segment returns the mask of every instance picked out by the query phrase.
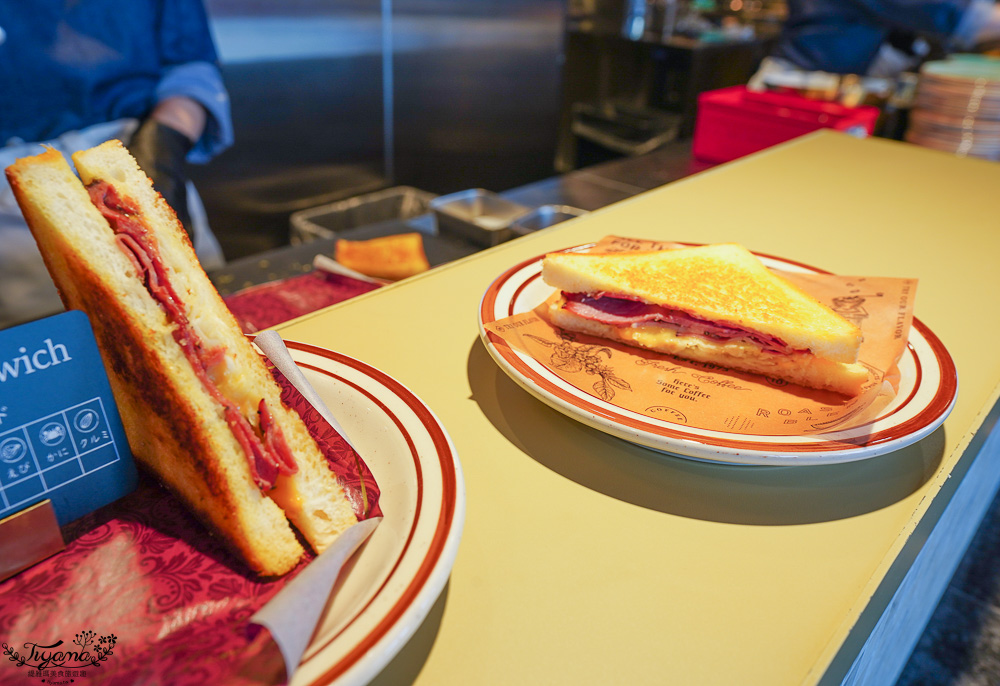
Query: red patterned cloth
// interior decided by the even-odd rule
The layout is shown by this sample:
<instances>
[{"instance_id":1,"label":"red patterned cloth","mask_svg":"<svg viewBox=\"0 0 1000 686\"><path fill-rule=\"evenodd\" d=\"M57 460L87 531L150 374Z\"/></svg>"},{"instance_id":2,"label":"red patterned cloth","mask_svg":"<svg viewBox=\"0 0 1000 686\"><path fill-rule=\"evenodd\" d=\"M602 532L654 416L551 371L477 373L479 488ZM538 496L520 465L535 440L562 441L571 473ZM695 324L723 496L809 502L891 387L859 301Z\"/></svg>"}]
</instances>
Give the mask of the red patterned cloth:
<instances>
[{"instance_id":1,"label":"red patterned cloth","mask_svg":"<svg viewBox=\"0 0 1000 686\"><path fill-rule=\"evenodd\" d=\"M251 639L247 620L293 578L309 559L281 579L260 579L215 538L167 491L144 476L137 491L65 527L66 550L0 584L0 684L76 683L109 685L266 684L281 682L279 657L270 641ZM272 370L282 387L284 401L300 413L350 495L360 519L380 515L378 486L364 462L277 371ZM61 653L63 657L37 670L41 656ZM361 482L365 485L368 510L359 512ZM78 657L85 652L92 662L81 666Z\"/></svg>"},{"instance_id":2,"label":"red patterned cloth","mask_svg":"<svg viewBox=\"0 0 1000 686\"><path fill-rule=\"evenodd\" d=\"M318 270L306 274L247 288L225 298L225 302L236 318L245 333L254 333L369 291L376 289L378 285Z\"/></svg>"}]
</instances>

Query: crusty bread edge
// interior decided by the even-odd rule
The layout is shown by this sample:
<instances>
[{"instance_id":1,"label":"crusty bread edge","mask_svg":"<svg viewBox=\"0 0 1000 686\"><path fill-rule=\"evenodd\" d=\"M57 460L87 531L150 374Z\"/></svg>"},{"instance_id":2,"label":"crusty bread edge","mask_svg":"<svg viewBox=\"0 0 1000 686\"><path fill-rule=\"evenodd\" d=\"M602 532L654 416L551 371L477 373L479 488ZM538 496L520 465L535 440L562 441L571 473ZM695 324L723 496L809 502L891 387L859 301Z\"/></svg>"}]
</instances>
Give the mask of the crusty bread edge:
<instances>
[{"instance_id":1,"label":"crusty bread edge","mask_svg":"<svg viewBox=\"0 0 1000 686\"><path fill-rule=\"evenodd\" d=\"M92 149L76 153L73 157L84 184L103 176L119 187L125 189L154 230L172 284L178 292L187 315L201 339L211 346L224 345L226 352L224 393L231 398L247 398L250 402L240 408L246 417L256 417L256 404L262 396L295 457L298 470L295 474L281 478L290 498L276 501L316 553L325 550L343 530L357 521L347 496L298 414L283 405L279 387L199 263L189 240L172 209L152 187L148 178L117 141L110 141Z\"/></svg>"},{"instance_id":2,"label":"crusty bread edge","mask_svg":"<svg viewBox=\"0 0 1000 686\"><path fill-rule=\"evenodd\" d=\"M87 312L97 339L133 454L187 505L258 573L277 576L294 568L304 551L281 510L254 485L245 462L220 457L218 424L221 413L217 403L207 401L207 394L189 392L195 376L174 341L162 310L142 288L130 260L114 244L113 233L60 153L49 150L37 156L16 161L7 171L10 183L66 307Z\"/></svg>"}]
</instances>

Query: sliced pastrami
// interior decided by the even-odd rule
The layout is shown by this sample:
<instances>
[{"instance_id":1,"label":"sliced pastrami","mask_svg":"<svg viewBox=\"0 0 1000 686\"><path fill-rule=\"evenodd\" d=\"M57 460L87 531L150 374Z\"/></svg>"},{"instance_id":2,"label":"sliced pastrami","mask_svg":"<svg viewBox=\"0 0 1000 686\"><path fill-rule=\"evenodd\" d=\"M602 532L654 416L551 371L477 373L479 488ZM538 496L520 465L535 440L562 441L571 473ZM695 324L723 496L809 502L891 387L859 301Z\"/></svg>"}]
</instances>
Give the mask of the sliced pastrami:
<instances>
[{"instance_id":1,"label":"sliced pastrami","mask_svg":"<svg viewBox=\"0 0 1000 686\"><path fill-rule=\"evenodd\" d=\"M580 317L610 326L621 327L644 323L657 323L673 327L679 335L696 335L710 340L726 342L740 340L753 342L766 352L785 354L797 352L778 337L740 327L699 318L679 310L645 302L636 299L598 294L562 292L566 302L563 308Z\"/></svg>"},{"instance_id":2,"label":"sliced pastrami","mask_svg":"<svg viewBox=\"0 0 1000 686\"><path fill-rule=\"evenodd\" d=\"M261 398L258 407L259 425L265 438L265 444L269 452L277 458L279 474L290 475L296 473L298 469L291 451L279 426L275 421L265 399Z\"/></svg>"},{"instance_id":3,"label":"sliced pastrami","mask_svg":"<svg viewBox=\"0 0 1000 686\"><path fill-rule=\"evenodd\" d=\"M171 284L165 266L136 206L118 194L115 188L105 181L96 181L87 187L92 201L114 230L118 246L130 259L142 276L146 289L161 307L174 327L172 334L207 392L222 405L226 421L247 457L255 483L263 490L271 490L279 474L291 474L297 471L294 459L278 427L273 420L263 398L257 410L261 418L259 435L235 405L224 395L208 373L210 368L222 361L225 354L224 347L207 348L196 334L185 312L181 301Z\"/></svg>"}]
</instances>

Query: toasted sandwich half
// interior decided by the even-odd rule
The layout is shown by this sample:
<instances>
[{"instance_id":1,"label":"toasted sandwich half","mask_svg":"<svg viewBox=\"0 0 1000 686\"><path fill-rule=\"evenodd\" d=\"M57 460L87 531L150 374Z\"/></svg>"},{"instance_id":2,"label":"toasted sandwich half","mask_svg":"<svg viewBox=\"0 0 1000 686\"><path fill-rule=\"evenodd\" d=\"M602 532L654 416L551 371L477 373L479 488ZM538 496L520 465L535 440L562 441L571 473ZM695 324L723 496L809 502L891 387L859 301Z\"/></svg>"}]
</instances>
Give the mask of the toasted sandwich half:
<instances>
[{"instance_id":1,"label":"toasted sandwich half","mask_svg":"<svg viewBox=\"0 0 1000 686\"><path fill-rule=\"evenodd\" d=\"M543 306L542 315L555 326L690 360L768 376L804 386L833 391L850 396L857 395L869 377L866 368L856 362L862 336L859 328L768 268L742 246L730 243L669 250L620 253L555 252L543 257L541 278L559 291Z\"/></svg>"},{"instance_id":2,"label":"toasted sandwich half","mask_svg":"<svg viewBox=\"0 0 1000 686\"><path fill-rule=\"evenodd\" d=\"M135 458L154 474L261 575L280 575L294 568L305 552L293 527L319 553L356 519L348 498L298 414L282 403L279 386L240 329L201 267L177 217L118 140L73 155L79 180L60 153L51 150L20 160L7 169L7 176L66 308L83 310L90 318Z\"/></svg>"}]
</instances>

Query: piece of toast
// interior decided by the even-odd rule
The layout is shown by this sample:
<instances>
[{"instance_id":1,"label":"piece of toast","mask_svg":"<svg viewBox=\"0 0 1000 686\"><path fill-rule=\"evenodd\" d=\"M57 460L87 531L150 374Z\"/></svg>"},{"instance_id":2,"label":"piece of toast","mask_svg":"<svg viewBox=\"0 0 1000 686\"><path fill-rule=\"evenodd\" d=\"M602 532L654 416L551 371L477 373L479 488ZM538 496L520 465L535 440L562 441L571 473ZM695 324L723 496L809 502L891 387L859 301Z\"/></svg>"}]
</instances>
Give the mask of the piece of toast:
<instances>
[{"instance_id":1,"label":"piece of toast","mask_svg":"<svg viewBox=\"0 0 1000 686\"><path fill-rule=\"evenodd\" d=\"M418 231L364 240L354 240L338 239L335 244L335 259L344 266L371 277L393 280L398 280L426 271L430 266L423 247L423 237Z\"/></svg>"},{"instance_id":2,"label":"piece of toast","mask_svg":"<svg viewBox=\"0 0 1000 686\"><path fill-rule=\"evenodd\" d=\"M15 162L6 173L66 308L83 310L90 318L135 458L150 470L244 559L250 568L264 575L279 575L292 569L305 553L289 523L290 519L318 553L356 520L350 503L298 415L281 403L279 387L209 281L175 215L118 140L73 155L83 183L107 182L138 216L192 334L177 339L178 324L153 297L135 260L122 250L110 223L91 201L90 195L61 155L53 150ZM296 460L297 473L277 478L277 488L264 491L254 477L246 451L232 429L224 406L229 402L259 434L261 429L257 410L262 397ZM192 337L191 345L217 353L207 367L198 371L181 344ZM204 378L211 379L224 398L206 389Z\"/></svg>"}]
</instances>

